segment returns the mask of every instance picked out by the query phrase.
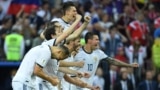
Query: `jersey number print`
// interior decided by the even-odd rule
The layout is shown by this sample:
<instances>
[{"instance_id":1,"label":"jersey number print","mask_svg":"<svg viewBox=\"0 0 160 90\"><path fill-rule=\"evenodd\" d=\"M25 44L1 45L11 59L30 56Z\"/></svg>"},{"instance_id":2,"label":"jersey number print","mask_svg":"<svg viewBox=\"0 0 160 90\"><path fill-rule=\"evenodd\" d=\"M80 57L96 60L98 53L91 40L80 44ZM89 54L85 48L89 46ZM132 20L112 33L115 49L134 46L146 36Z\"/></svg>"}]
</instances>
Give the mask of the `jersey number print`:
<instances>
[{"instance_id":1,"label":"jersey number print","mask_svg":"<svg viewBox=\"0 0 160 90\"><path fill-rule=\"evenodd\" d=\"M88 71L92 71L93 69L93 64L88 64Z\"/></svg>"}]
</instances>

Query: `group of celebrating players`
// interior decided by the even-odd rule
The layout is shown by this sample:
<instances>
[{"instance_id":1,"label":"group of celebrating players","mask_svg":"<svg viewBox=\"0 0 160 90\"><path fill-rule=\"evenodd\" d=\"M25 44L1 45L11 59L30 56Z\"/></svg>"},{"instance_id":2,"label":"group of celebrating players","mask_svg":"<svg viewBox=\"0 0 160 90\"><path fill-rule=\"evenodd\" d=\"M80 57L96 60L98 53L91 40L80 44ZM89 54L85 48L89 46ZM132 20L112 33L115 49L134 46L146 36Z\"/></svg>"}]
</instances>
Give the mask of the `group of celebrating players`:
<instances>
[{"instance_id":1,"label":"group of celebrating players","mask_svg":"<svg viewBox=\"0 0 160 90\"><path fill-rule=\"evenodd\" d=\"M97 34L91 32L87 32L84 38L85 40L85 45L83 46L80 45L80 36L82 32L87 26L90 22L92 17L88 16L84 16L84 21L81 25L76 31L75 29L77 25L78 25L82 18L82 16L77 13L76 7L73 2L65 2L62 8L63 10L63 16L60 18L54 18L51 22L46 25L45 29L41 34L41 38L45 40L42 44L30 49L26 54L24 57L18 70L12 81L12 84L13 90L100 90L100 86L93 86L93 78L94 76L100 60L105 59L108 63L113 64L118 66L133 67L138 67L138 63L128 64L120 61L113 58L107 56L103 51L99 49L99 38Z\"/></svg>"}]
</instances>

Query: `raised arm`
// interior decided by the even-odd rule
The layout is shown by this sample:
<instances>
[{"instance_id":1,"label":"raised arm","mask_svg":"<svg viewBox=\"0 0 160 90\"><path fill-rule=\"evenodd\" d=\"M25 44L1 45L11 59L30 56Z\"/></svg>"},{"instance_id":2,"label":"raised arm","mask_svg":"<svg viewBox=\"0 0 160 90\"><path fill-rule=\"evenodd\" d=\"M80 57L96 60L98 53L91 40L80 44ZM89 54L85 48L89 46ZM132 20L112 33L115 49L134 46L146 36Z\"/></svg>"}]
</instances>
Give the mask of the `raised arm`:
<instances>
[{"instance_id":1,"label":"raised arm","mask_svg":"<svg viewBox=\"0 0 160 90\"><path fill-rule=\"evenodd\" d=\"M106 59L109 64L112 64L117 66L128 67L137 67L140 66L136 63L131 64L125 63L117 59L111 58L112 57L107 57Z\"/></svg>"},{"instance_id":2,"label":"raised arm","mask_svg":"<svg viewBox=\"0 0 160 90\"><path fill-rule=\"evenodd\" d=\"M77 14L76 17L76 19L72 25L68 28L66 28L68 29L64 31L66 32L64 32L59 36L57 38L55 44L56 46L58 44L69 36L74 30L74 29L81 19L83 17L81 15Z\"/></svg>"},{"instance_id":3,"label":"raised arm","mask_svg":"<svg viewBox=\"0 0 160 90\"><path fill-rule=\"evenodd\" d=\"M82 32L87 26L89 23L91 19L91 17L87 16L85 16L84 19L85 20L83 24L76 30L68 37L67 37L66 41L69 41L78 37L79 37Z\"/></svg>"}]
</instances>

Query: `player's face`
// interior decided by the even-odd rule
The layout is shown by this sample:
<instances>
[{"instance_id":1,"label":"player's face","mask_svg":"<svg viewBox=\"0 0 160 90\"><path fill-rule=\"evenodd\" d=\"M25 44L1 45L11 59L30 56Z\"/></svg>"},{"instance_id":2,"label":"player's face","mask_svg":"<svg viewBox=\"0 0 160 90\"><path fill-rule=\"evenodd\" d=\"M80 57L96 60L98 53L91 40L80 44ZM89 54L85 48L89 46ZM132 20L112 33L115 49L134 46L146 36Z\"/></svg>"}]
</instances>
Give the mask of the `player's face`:
<instances>
[{"instance_id":1,"label":"player's face","mask_svg":"<svg viewBox=\"0 0 160 90\"><path fill-rule=\"evenodd\" d=\"M68 18L70 21L74 21L76 17L77 12L76 7L71 6L69 10L67 12Z\"/></svg>"},{"instance_id":2,"label":"player's face","mask_svg":"<svg viewBox=\"0 0 160 90\"><path fill-rule=\"evenodd\" d=\"M93 50L97 48L99 45L99 39L98 35L94 35L92 41L92 48Z\"/></svg>"},{"instance_id":3,"label":"player's face","mask_svg":"<svg viewBox=\"0 0 160 90\"><path fill-rule=\"evenodd\" d=\"M76 39L74 42L75 44L75 48L77 48L81 46L80 42L80 38Z\"/></svg>"},{"instance_id":4,"label":"player's face","mask_svg":"<svg viewBox=\"0 0 160 90\"><path fill-rule=\"evenodd\" d=\"M63 30L62 25L61 27L60 23L56 22L58 23L55 23L56 28L55 26L55 32L56 36L58 36L62 34Z\"/></svg>"},{"instance_id":5,"label":"player's face","mask_svg":"<svg viewBox=\"0 0 160 90\"><path fill-rule=\"evenodd\" d=\"M62 51L58 51L56 57L57 60L62 60L68 57L69 56L65 55Z\"/></svg>"}]
</instances>

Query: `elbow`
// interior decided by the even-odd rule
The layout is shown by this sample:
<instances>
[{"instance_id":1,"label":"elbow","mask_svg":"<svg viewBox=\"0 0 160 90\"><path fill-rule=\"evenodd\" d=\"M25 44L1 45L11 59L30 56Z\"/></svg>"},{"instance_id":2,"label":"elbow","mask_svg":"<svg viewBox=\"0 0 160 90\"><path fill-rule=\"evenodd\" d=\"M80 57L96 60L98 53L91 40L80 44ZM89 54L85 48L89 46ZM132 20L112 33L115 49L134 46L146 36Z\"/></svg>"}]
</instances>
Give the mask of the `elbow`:
<instances>
[{"instance_id":1,"label":"elbow","mask_svg":"<svg viewBox=\"0 0 160 90\"><path fill-rule=\"evenodd\" d=\"M74 82L71 78L70 76L69 78L69 76L65 74L64 77L65 80L70 83L74 84Z\"/></svg>"},{"instance_id":2,"label":"elbow","mask_svg":"<svg viewBox=\"0 0 160 90\"><path fill-rule=\"evenodd\" d=\"M35 65L33 72L34 75L39 76L40 76L40 72L42 71L42 67L41 69L38 65Z\"/></svg>"}]
</instances>

